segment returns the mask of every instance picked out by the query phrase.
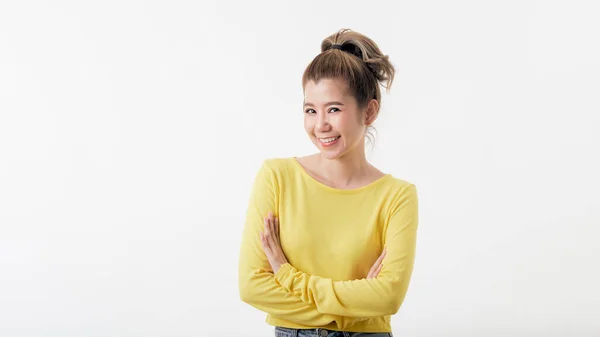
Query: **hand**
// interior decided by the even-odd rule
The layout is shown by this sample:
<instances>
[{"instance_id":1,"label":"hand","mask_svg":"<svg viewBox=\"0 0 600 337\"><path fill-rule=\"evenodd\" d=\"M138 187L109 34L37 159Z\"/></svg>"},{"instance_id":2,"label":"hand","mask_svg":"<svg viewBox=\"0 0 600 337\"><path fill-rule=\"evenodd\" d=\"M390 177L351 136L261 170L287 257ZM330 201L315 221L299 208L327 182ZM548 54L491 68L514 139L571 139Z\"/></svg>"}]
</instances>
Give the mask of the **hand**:
<instances>
[{"instance_id":1,"label":"hand","mask_svg":"<svg viewBox=\"0 0 600 337\"><path fill-rule=\"evenodd\" d=\"M385 247L382 253L374 264L371 268L366 278L368 279L375 278L377 277L382 268L382 262L386 254L387 250Z\"/></svg>"},{"instance_id":2,"label":"hand","mask_svg":"<svg viewBox=\"0 0 600 337\"><path fill-rule=\"evenodd\" d=\"M277 217L274 217L272 212L269 212L268 216L264 220L265 227L263 232L260 233L261 243L274 273L275 273L279 270L281 265L288 262L282 249L280 241L279 228L279 221Z\"/></svg>"}]
</instances>

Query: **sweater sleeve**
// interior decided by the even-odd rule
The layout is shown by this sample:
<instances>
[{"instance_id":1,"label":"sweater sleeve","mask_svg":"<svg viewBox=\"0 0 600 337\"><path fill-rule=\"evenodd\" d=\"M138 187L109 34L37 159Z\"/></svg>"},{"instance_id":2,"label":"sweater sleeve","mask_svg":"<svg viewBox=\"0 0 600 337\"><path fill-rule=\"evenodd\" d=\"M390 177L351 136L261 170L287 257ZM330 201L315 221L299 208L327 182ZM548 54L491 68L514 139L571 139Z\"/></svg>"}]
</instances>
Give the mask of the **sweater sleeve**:
<instances>
[{"instance_id":1,"label":"sweater sleeve","mask_svg":"<svg viewBox=\"0 0 600 337\"><path fill-rule=\"evenodd\" d=\"M417 191L414 184L410 184L400 193L399 205L391 217L384 235L387 254L383 261L382 269L377 278L342 281L337 281L301 272L288 263L282 265L275 275L277 282L281 285L291 294L302 300L304 303L316 306L318 311L324 314L328 314L355 317L372 317L390 315L397 313L405 297L409 285L414 263L418 222L418 204Z\"/></svg>"},{"instance_id":2,"label":"sweater sleeve","mask_svg":"<svg viewBox=\"0 0 600 337\"><path fill-rule=\"evenodd\" d=\"M326 314L319 312L314 304L306 303L299 298L291 294L277 283L265 253L261 245L259 234L264 227L263 218L271 211L277 216L277 185L272 170L266 160L259 170L254 180L242 236L238 272L239 294L242 301L262 311L283 319L302 325L319 327L335 322L340 329L344 329L359 321L365 320L369 318L358 318L342 317L338 315Z\"/></svg>"}]
</instances>

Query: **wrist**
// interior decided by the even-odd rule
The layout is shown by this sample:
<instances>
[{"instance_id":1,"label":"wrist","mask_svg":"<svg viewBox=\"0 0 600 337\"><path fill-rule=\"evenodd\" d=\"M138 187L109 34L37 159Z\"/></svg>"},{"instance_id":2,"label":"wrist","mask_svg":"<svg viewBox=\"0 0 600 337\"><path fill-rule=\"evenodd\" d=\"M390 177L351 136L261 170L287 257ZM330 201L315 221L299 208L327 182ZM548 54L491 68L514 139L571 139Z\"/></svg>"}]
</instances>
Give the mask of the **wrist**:
<instances>
[{"instance_id":1,"label":"wrist","mask_svg":"<svg viewBox=\"0 0 600 337\"><path fill-rule=\"evenodd\" d=\"M274 270L274 274L276 274L281 268L284 264L289 263L286 261L279 261L275 269Z\"/></svg>"}]
</instances>

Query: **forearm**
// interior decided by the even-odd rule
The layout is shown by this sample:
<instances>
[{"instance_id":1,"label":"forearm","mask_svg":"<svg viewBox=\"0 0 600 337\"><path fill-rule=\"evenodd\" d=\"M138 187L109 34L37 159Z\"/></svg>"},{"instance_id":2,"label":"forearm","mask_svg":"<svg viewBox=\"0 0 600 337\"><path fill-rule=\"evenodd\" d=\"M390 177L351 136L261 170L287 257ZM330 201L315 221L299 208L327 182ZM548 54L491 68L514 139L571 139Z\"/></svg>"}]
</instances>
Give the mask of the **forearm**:
<instances>
[{"instance_id":1,"label":"forearm","mask_svg":"<svg viewBox=\"0 0 600 337\"><path fill-rule=\"evenodd\" d=\"M366 318L390 315L396 313L404 295L393 289L396 285L401 291L404 285L400 282L391 282L374 279L368 279L349 281L336 281L307 274L299 271L289 264L284 264L276 275L276 279L288 292L307 304L315 306L320 313L352 317L361 317Z\"/></svg>"},{"instance_id":2,"label":"forearm","mask_svg":"<svg viewBox=\"0 0 600 337\"><path fill-rule=\"evenodd\" d=\"M260 310L276 317L290 321L301 325L315 327L326 326L333 322L342 330L345 329L359 321L365 320L369 318L361 318L343 317L338 315L326 314L319 312L315 306L304 302L297 297L292 295L276 282L272 273L265 271L258 271L251 274L250 278L240 278L240 296L243 301Z\"/></svg>"},{"instance_id":3,"label":"forearm","mask_svg":"<svg viewBox=\"0 0 600 337\"><path fill-rule=\"evenodd\" d=\"M307 304L316 306L318 311L322 313L343 316L368 318L395 314L399 309L406 295L413 270L416 247L418 220L418 200L415 185L411 185L406 188L397 208L391 217L385 232L384 242L387 253L382 262L382 269L376 278L342 281L335 281L331 279L308 274L296 269L289 263L284 263L275 275L276 281L291 294L300 299Z\"/></svg>"}]
</instances>

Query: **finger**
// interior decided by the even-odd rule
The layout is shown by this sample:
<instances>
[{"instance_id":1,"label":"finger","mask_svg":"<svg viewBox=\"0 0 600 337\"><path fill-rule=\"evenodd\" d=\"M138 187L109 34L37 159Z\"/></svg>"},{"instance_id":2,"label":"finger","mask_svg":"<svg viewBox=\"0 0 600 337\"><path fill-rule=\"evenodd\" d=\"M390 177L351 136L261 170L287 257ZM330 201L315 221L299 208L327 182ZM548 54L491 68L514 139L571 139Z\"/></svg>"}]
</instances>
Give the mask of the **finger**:
<instances>
[{"instance_id":1,"label":"finger","mask_svg":"<svg viewBox=\"0 0 600 337\"><path fill-rule=\"evenodd\" d=\"M271 233L273 233L273 212L269 212L268 216L267 214L267 219L269 222L269 228L271 229Z\"/></svg>"},{"instance_id":2,"label":"finger","mask_svg":"<svg viewBox=\"0 0 600 337\"><path fill-rule=\"evenodd\" d=\"M382 261L385 256L386 252L385 247L382 253L378 258L373 264L370 270L370 273L375 271L379 265Z\"/></svg>"},{"instance_id":3,"label":"finger","mask_svg":"<svg viewBox=\"0 0 600 337\"><path fill-rule=\"evenodd\" d=\"M263 252L264 250L266 254L267 247L264 239L263 232L261 232L259 233L261 245L263 249Z\"/></svg>"},{"instance_id":4,"label":"finger","mask_svg":"<svg viewBox=\"0 0 600 337\"><path fill-rule=\"evenodd\" d=\"M265 254L268 260L270 261L272 256L273 256L273 248L271 247L269 242L266 236L265 237L263 233L264 248Z\"/></svg>"},{"instance_id":5,"label":"finger","mask_svg":"<svg viewBox=\"0 0 600 337\"><path fill-rule=\"evenodd\" d=\"M367 279L369 279L373 278L374 271L372 270L370 271L369 272L367 276Z\"/></svg>"},{"instance_id":6,"label":"finger","mask_svg":"<svg viewBox=\"0 0 600 337\"><path fill-rule=\"evenodd\" d=\"M383 252L378 258L372 266L370 270L370 273L375 272L380 265L381 265L384 258L386 254L386 253L385 249Z\"/></svg>"},{"instance_id":7,"label":"finger","mask_svg":"<svg viewBox=\"0 0 600 337\"><path fill-rule=\"evenodd\" d=\"M370 275L372 275L377 268L377 263L374 263L370 269L368 275L368 279Z\"/></svg>"},{"instance_id":8,"label":"finger","mask_svg":"<svg viewBox=\"0 0 600 337\"><path fill-rule=\"evenodd\" d=\"M376 273L375 273L374 277L377 277L380 273L382 269L383 265L384 264L380 264L378 268L377 269Z\"/></svg>"},{"instance_id":9,"label":"finger","mask_svg":"<svg viewBox=\"0 0 600 337\"><path fill-rule=\"evenodd\" d=\"M376 276L378 268L379 268L381 264L378 264L377 262L375 263L374 263L370 270L368 275L372 278Z\"/></svg>"},{"instance_id":10,"label":"finger","mask_svg":"<svg viewBox=\"0 0 600 337\"><path fill-rule=\"evenodd\" d=\"M269 212L270 225L270 229L272 234L273 241L274 240L278 239L277 232L276 219L273 213L274 212Z\"/></svg>"},{"instance_id":11,"label":"finger","mask_svg":"<svg viewBox=\"0 0 600 337\"><path fill-rule=\"evenodd\" d=\"M264 233L265 232L260 232L260 238L262 246L265 251L269 249L271 249L270 248L267 241L266 240Z\"/></svg>"},{"instance_id":12,"label":"finger","mask_svg":"<svg viewBox=\"0 0 600 337\"><path fill-rule=\"evenodd\" d=\"M271 227L273 235L273 239L276 244L280 244L279 237L278 223L278 219L272 214L271 221Z\"/></svg>"},{"instance_id":13,"label":"finger","mask_svg":"<svg viewBox=\"0 0 600 337\"><path fill-rule=\"evenodd\" d=\"M383 260L387 252L385 248L382 253L379 257L375 263L378 264L380 264Z\"/></svg>"},{"instance_id":14,"label":"finger","mask_svg":"<svg viewBox=\"0 0 600 337\"><path fill-rule=\"evenodd\" d=\"M380 265L374 265L372 269L369 273L367 277L369 279L376 278L379 274L382 268L382 264L378 264Z\"/></svg>"},{"instance_id":15,"label":"finger","mask_svg":"<svg viewBox=\"0 0 600 337\"><path fill-rule=\"evenodd\" d=\"M265 218L264 219L264 233L265 237L269 237L267 236L270 235L270 230L268 220L269 222L269 218L267 217Z\"/></svg>"},{"instance_id":16,"label":"finger","mask_svg":"<svg viewBox=\"0 0 600 337\"><path fill-rule=\"evenodd\" d=\"M275 242L272 228L273 228L271 219L269 217L267 220L267 225L269 229L269 233L267 236L267 240L269 244L270 248L274 249L276 246L276 242Z\"/></svg>"},{"instance_id":17,"label":"finger","mask_svg":"<svg viewBox=\"0 0 600 337\"><path fill-rule=\"evenodd\" d=\"M271 235L274 236L275 234L274 223L274 219L272 211L271 213L270 211L268 217L270 232L271 230Z\"/></svg>"}]
</instances>

